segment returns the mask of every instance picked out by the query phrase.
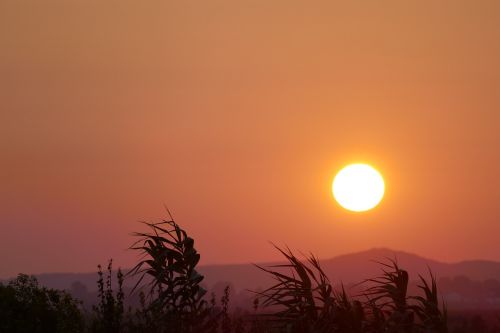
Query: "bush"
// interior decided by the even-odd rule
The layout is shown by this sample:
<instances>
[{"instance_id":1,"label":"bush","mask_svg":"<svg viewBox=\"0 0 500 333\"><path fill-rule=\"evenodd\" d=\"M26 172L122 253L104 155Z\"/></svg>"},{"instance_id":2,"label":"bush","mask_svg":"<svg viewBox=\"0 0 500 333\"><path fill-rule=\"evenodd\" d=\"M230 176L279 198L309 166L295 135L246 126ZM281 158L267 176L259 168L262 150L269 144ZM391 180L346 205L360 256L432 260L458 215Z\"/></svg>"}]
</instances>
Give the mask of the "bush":
<instances>
[{"instance_id":1,"label":"bush","mask_svg":"<svg viewBox=\"0 0 500 333\"><path fill-rule=\"evenodd\" d=\"M84 328L84 324L83 317L80 310L81 303L75 300L66 292L47 288L39 286L37 278L23 274L19 274L17 278L5 286L0 283L0 332L19 333L23 332L32 333L82 332Z\"/></svg>"}]
</instances>

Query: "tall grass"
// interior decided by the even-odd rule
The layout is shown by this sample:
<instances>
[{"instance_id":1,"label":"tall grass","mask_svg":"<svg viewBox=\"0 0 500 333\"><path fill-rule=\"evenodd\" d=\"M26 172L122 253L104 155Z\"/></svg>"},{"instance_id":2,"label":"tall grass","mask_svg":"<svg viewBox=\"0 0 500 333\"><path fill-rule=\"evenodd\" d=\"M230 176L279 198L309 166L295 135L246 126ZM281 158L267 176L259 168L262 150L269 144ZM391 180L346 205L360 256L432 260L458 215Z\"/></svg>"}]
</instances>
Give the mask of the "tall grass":
<instances>
[{"instance_id":1,"label":"tall grass","mask_svg":"<svg viewBox=\"0 0 500 333\"><path fill-rule=\"evenodd\" d=\"M307 332L324 333L334 332L345 333L367 332L380 333L384 332L395 333L447 333L446 316L446 307L439 305L435 276L430 275L430 282L421 276L419 287L424 295L414 296L407 296L409 279L408 273L399 267L396 262L382 263L382 274L378 277L364 281L367 286L362 294L355 298L349 297L342 285L334 288L315 256L311 255L304 261L295 256L290 250L276 247L286 259L288 263L267 267L257 266L262 270L272 276L276 283L262 292L257 293L263 304L272 310L263 315L271 325L282 332L297 333Z\"/></svg>"},{"instance_id":2,"label":"tall grass","mask_svg":"<svg viewBox=\"0 0 500 333\"><path fill-rule=\"evenodd\" d=\"M399 267L396 261L390 260L386 263L381 262L382 272L380 276L364 281L365 288L361 295L349 296L343 285L333 286L318 259L312 254L301 260L289 249L275 248L285 257L286 263L267 267L256 266L271 276L276 282L262 292L256 292L255 307L259 306L264 309L255 316L244 316L234 321L229 312L229 291L227 287L221 301L222 307L216 307L215 301L207 302L204 289L200 285L204 278L195 269L201 258L194 246L194 240L171 219L156 223L144 223L150 231L133 234L139 239L130 247L142 253L143 257L127 275L139 277L134 289L143 293L143 307L139 321L145 329L151 332L219 332L223 333L242 332L333 333L447 333L445 308L439 304L435 278L431 273L429 281L419 275L421 295L408 296L409 277L407 272Z\"/></svg>"},{"instance_id":3,"label":"tall grass","mask_svg":"<svg viewBox=\"0 0 500 333\"><path fill-rule=\"evenodd\" d=\"M127 276L137 276L138 280L133 289L134 291L139 289L147 295L143 299L143 308L142 317L144 324L150 332L209 332L214 331L214 322L209 319L212 314L212 309L204 298L206 292L200 285L204 277L197 272L196 267L201 258L194 246L194 240L171 219L156 223L143 222L148 228L150 232L140 232L133 234L139 238L130 248L139 251L143 256L137 265L129 272Z\"/></svg>"},{"instance_id":4,"label":"tall grass","mask_svg":"<svg viewBox=\"0 0 500 333\"><path fill-rule=\"evenodd\" d=\"M177 333L447 333L447 314L445 306L440 304L435 277L430 273L430 279L418 276L420 295L408 295L409 275L393 260L379 263L382 269L380 276L362 282L363 292L350 296L342 284L333 285L316 257L312 254L300 259L289 249L276 247L286 261L282 264L257 268L274 278L274 283L262 292L255 292L253 311L239 312L230 309L230 288L226 287L218 302L214 294L209 301L201 284L204 278L196 269L201 257L195 247L195 242L180 226L171 219L156 223L144 222L147 231L134 233L138 239L130 247L141 254L140 261L124 276L119 269L116 275L117 292L113 292L112 261L108 263L106 276L99 265L98 278L98 303L93 308L90 324L85 328L86 332L134 333L139 332L164 333L168 332ZM0 332L8 326L8 332L39 332L84 331L77 302L66 294L38 287L36 281L22 275L7 286L0 286ZM131 291L140 295L140 307L134 310L124 311L125 294L122 287L125 278L131 277L138 279ZM37 325L24 321L22 317L33 318ZM34 330L34 327L51 327L50 330Z\"/></svg>"},{"instance_id":5,"label":"tall grass","mask_svg":"<svg viewBox=\"0 0 500 333\"><path fill-rule=\"evenodd\" d=\"M180 226L171 219L156 223L143 222L149 231L134 233L138 240L130 247L143 255L127 276L138 278L132 290L141 294L141 306L133 320L129 320L128 332L231 333L363 333L448 333L446 310L439 302L435 277L430 273L430 281L419 275L421 295L408 296L409 277L407 272L399 267L396 261L380 262L382 272L380 276L364 281L364 290L360 295L349 296L343 285L333 286L319 261L313 254L300 260L289 248L274 247L285 257L285 263L266 267L256 265L261 270L272 277L275 283L261 292L255 292L254 314L248 313L235 317L230 310L229 286L225 289L218 306L214 295L208 302L205 291L200 285L204 277L196 271L200 256L194 246L194 241ZM102 301L99 306L104 314L107 308L121 308L104 288L102 272L100 272L99 288ZM111 286L110 277L106 285Z\"/></svg>"}]
</instances>

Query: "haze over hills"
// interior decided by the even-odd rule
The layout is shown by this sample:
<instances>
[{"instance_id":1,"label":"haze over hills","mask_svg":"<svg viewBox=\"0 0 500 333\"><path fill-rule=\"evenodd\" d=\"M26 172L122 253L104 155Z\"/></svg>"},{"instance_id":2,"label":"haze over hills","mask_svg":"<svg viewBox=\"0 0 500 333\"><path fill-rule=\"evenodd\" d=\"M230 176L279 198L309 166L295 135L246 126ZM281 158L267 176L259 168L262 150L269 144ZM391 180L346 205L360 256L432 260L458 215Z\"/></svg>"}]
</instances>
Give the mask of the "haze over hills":
<instances>
[{"instance_id":1,"label":"haze over hills","mask_svg":"<svg viewBox=\"0 0 500 333\"><path fill-rule=\"evenodd\" d=\"M380 274L381 268L379 262L385 262L389 259L395 259L402 268L408 271L413 279L418 279L418 274L428 276L429 268L438 279L444 278L465 277L471 280L482 281L491 279L500 281L500 262L480 260L466 261L454 263L445 263L422 257L402 251L396 251L384 248L376 248L365 251L338 256L330 259L321 260L323 269L334 283L342 282L346 285L362 281L367 278L371 278ZM273 282L267 275L252 264L234 264L232 265L210 265L200 266L198 271L205 276L204 284L209 288L221 283L230 283L235 290L256 289L268 286ZM95 290L97 277L96 271L91 273L48 273L36 275L41 284L51 288L70 289L74 282L79 281L90 291ZM272 265L277 263L258 263L262 266ZM125 285L131 286L134 281L128 280Z\"/></svg>"}]
</instances>

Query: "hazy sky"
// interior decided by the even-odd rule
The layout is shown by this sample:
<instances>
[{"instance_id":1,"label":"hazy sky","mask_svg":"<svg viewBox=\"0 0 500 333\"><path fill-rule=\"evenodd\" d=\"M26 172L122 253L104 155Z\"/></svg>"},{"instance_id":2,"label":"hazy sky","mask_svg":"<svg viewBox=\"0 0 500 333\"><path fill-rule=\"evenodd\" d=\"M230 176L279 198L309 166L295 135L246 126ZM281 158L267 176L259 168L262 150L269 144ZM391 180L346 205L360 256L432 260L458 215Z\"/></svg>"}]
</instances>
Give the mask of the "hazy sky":
<instances>
[{"instance_id":1,"label":"hazy sky","mask_svg":"<svg viewBox=\"0 0 500 333\"><path fill-rule=\"evenodd\" d=\"M195 238L204 263L253 262L279 258L268 241L325 257L376 247L388 247L446 261L479 258L500 260L500 1L386 1L200 0L196 1L136 0L0 0L0 276L53 271L91 271L111 257L117 264L128 268L137 257L125 249L133 242L130 232L142 229L137 220L155 220L166 216L163 204L168 205L177 221ZM376 210L363 214L346 213L333 201L330 186L335 172L348 162L369 161L382 172L388 185L385 199Z\"/></svg>"}]
</instances>

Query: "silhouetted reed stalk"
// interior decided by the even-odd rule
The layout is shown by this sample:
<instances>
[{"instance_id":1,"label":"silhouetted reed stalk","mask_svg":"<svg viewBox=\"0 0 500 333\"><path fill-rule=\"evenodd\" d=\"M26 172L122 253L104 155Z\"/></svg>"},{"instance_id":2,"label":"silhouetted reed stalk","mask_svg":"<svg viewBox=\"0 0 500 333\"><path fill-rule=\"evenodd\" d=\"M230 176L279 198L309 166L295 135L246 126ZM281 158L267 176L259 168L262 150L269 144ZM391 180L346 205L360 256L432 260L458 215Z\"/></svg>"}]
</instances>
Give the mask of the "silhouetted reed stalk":
<instances>
[{"instance_id":1,"label":"silhouetted reed stalk","mask_svg":"<svg viewBox=\"0 0 500 333\"><path fill-rule=\"evenodd\" d=\"M203 297L206 292L200 285L203 278L195 269L200 259L199 255L194 247L194 240L172 220L156 223L142 222L150 229L149 233L134 233L139 239L130 248L139 251L143 254L142 259L127 275L140 277L132 290L134 291L139 288L147 292L149 302L145 307L144 312L153 328L153 332L210 332L212 323L206 320L210 314L210 308ZM147 276L149 281L144 280Z\"/></svg>"},{"instance_id":2,"label":"silhouetted reed stalk","mask_svg":"<svg viewBox=\"0 0 500 333\"><path fill-rule=\"evenodd\" d=\"M409 278L407 272L399 268L396 262L391 260L389 264L381 263L383 274L379 277L364 281L372 284L362 294L368 299L364 302L350 298L342 285L336 292L323 270L317 258L311 254L304 263L288 249L275 248L286 258L287 263L268 267L256 266L272 276L276 283L262 292L256 293L262 300L262 304L275 311L261 315L278 329L288 332L313 332L317 333L336 332L354 333L358 332L431 333L447 333L446 320L446 309L439 307L435 277L431 274L430 285L421 275L419 288L424 292L424 296L407 296Z\"/></svg>"}]
</instances>

